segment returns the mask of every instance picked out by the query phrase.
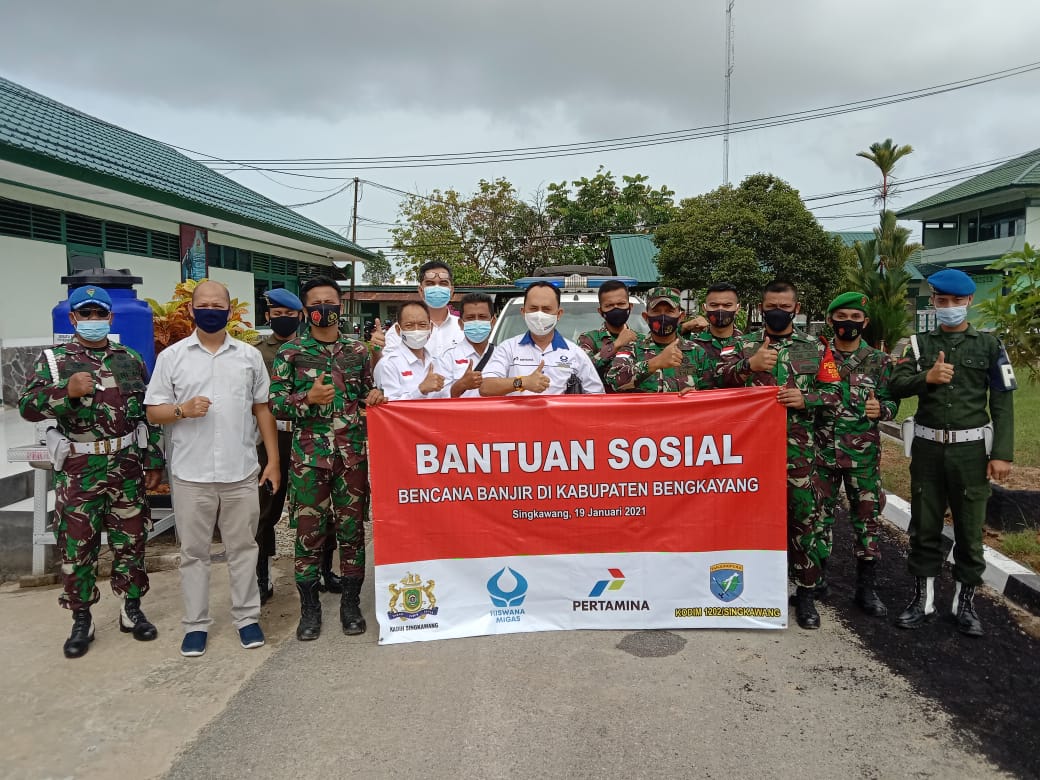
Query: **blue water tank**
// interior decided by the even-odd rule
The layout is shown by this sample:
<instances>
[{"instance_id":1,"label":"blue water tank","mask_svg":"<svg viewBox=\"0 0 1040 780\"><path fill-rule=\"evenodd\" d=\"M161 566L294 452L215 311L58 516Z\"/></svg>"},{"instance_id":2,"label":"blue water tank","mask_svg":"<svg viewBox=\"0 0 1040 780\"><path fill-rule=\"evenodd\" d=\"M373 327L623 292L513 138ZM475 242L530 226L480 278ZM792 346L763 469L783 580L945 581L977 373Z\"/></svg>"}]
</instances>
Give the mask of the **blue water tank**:
<instances>
[{"instance_id":1,"label":"blue water tank","mask_svg":"<svg viewBox=\"0 0 1040 780\"><path fill-rule=\"evenodd\" d=\"M142 284L142 278L132 275L128 269L115 269L93 268L78 271L62 278L61 283L68 286L68 293L81 286L92 285L103 288L107 291L112 300L114 316L111 333L118 336L119 342L132 348L142 357L150 373L153 369L155 360L153 318L150 306L144 301L137 298L133 285ZM67 297L52 309L53 330L55 342L63 341L61 335L70 336L75 332L69 318L69 306Z\"/></svg>"}]
</instances>

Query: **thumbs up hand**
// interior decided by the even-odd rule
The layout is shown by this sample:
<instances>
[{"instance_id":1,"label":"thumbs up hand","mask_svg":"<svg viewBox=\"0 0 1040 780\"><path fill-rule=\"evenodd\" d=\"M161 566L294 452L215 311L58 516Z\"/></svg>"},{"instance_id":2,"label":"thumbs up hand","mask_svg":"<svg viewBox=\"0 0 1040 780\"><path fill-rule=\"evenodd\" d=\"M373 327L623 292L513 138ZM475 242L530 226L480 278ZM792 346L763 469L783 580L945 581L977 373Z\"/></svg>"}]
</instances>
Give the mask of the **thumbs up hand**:
<instances>
[{"instance_id":1,"label":"thumbs up hand","mask_svg":"<svg viewBox=\"0 0 1040 780\"><path fill-rule=\"evenodd\" d=\"M466 370L460 378L453 384L452 389L460 394L469 390L478 389L482 383L482 373L479 371L474 371L473 365L473 361L469 360Z\"/></svg>"},{"instance_id":2,"label":"thumbs up hand","mask_svg":"<svg viewBox=\"0 0 1040 780\"><path fill-rule=\"evenodd\" d=\"M434 392L438 392L443 388L444 382L444 377L434 371L435 367L431 360L426 375L419 386L419 391L424 395Z\"/></svg>"},{"instance_id":3,"label":"thumbs up hand","mask_svg":"<svg viewBox=\"0 0 1040 780\"><path fill-rule=\"evenodd\" d=\"M544 360L539 363L539 365L533 373L522 378L524 389L536 393L541 393L548 389L550 382L549 378L543 373L544 365Z\"/></svg>"},{"instance_id":4,"label":"thumbs up hand","mask_svg":"<svg viewBox=\"0 0 1040 780\"><path fill-rule=\"evenodd\" d=\"M372 347L378 350L385 348L386 342L386 336L379 318L375 318L373 325L373 329L370 338L370 343Z\"/></svg>"},{"instance_id":5,"label":"thumbs up hand","mask_svg":"<svg viewBox=\"0 0 1040 780\"><path fill-rule=\"evenodd\" d=\"M314 383L307 393L306 400L309 405L325 405L331 403L335 397L335 389L334 385L330 383L326 384L326 376L325 372L320 372Z\"/></svg>"},{"instance_id":6,"label":"thumbs up hand","mask_svg":"<svg viewBox=\"0 0 1040 780\"><path fill-rule=\"evenodd\" d=\"M874 420L879 418L881 413L881 408L880 401L876 398L876 394L872 388L869 392L868 397L865 403L865 416L869 419Z\"/></svg>"},{"instance_id":7,"label":"thumbs up hand","mask_svg":"<svg viewBox=\"0 0 1040 780\"><path fill-rule=\"evenodd\" d=\"M945 362L945 351L940 351L932 368L927 371L926 378L927 383L932 384L947 384L951 382L954 374L954 367L952 364Z\"/></svg>"},{"instance_id":8,"label":"thumbs up hand","mask_svg":"<svg viewBox=\"0 0 1040 780\"><path fill-rule=\"evenodd\" d=\"M778 350L772 349L768 340L764 340L761 347L753 354L749 360L749 367L754 372L769 372L775 367L778 360Z\"/></svg>"},{"instance_id":9,"label":"thumbs up hand","mask_svg":"<svg viewBox=\"0 0 1040 780\"><path fill-rule=\"evenodd\" d=\"M661 371L665 369L678 367L682 364L683 354L678 345L678 340L670 342L660 353L647 362L647 367L653 372Z\"/></svg>"}]
</instances>

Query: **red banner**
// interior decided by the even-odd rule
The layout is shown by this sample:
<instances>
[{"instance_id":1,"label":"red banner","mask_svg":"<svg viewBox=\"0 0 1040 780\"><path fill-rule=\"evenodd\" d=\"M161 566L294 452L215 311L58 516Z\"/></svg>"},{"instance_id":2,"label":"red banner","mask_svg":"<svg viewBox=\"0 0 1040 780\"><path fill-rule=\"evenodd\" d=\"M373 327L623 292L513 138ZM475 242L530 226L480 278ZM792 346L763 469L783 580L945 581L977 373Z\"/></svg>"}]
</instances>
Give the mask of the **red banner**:
<instances>
[{"instance_id":1,"label":"red banner","mask_svg":"<svg viewBox=\"0 0 1040 780\"><path fill-rule=\"evenodd\" d=\"M391 402L368 411L376 566L417 561L508 556L636 552L680 553L731 550L786 550L786 416L773 387L696 392L681 398L674 394L560 396Z\"/></svg>"}]
</instances>

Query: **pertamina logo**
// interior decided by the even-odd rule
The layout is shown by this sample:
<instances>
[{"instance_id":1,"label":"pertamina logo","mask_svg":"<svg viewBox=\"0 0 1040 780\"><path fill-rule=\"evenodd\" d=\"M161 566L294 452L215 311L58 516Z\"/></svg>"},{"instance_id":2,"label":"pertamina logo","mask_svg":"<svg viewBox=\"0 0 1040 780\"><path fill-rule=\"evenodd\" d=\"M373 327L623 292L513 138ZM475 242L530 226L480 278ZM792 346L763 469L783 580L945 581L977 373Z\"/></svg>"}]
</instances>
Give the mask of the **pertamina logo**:
<instances>
[{"instance_id":1,"label":"pertamina logo","mask_svg":"<svg viewBox=\"0 0 1040 780\"><path fill-rule=\"evenodd\" d=\"M528 582L522 574L511 568L507 567L501 569L491 576L487 582L487 589L494 608L490 610L490 615L494 618L496 623L504 623L519 622L525 613L522 605L526 597L528 586Z\"/></svg>"},{"instance_id":2,"label":"pertamina logo","mask_svg":"<svg viewBox=\"0 0 1040 780\"><path fill-rule=\"evenodd\" d=\"M572 600L572 611L640 611L649 610L649 603L645 600L628 600L603 598L603 594L620 590L626 582L625 574L618 568L608 568L611 579L598 580L593 586L589 593L588 600Z\"/></svg>"},{"instance_id":3,"label":"pertamina logo","mask_svg":"<svg viewBox=\"0 0 1040 780\"><path fill-rule=\"evenodd\" d=\"M721 601L728 603L740 596L743 592L744 586L744 568L741 564L725 562L712 565L709 571L709 583L710 591Z\"/></svg>"},{"instance_id":4,"label":"pertamina logo","mask_svg":"<svg viewBox=\"0 0 1040 780\"><path fill-rule=\"evenodd\" d=\"M391 583L388 587L389 593L388 616L391 620L398 619L407 624L389 627L391 632L407 630L434 629L440 627L436 621L427 621L427 618L438 614L439 609L434 593L435 581L429 578L424 585L419 574L409 573L398 583ZM419 620L419 623L409 623L413 620Z\"/></svg>"}]
</instances>

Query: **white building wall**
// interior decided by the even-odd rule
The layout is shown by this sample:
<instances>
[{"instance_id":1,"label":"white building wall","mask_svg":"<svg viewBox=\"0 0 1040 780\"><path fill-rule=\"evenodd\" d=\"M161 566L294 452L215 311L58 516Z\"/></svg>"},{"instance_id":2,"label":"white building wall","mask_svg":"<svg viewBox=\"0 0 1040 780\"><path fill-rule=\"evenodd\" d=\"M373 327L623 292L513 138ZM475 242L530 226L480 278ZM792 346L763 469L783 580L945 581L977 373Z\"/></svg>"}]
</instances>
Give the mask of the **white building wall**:
<instances>
[{"instance_id":1,"label":"white building wall","mask_svg":"<svg viewBox=\"0 0 1040 780\"><path fill-rule=\"evenodd\" d=\"M134 287L139 299L151 298L163 304L172 298L175 286L180 282L180 263L173 261L105 251L105 265L107 269L129 269L133 275L141 277L143 283Z\"/></svg>"},{"instance_id":2,"label":"white building wall","mask_svg":"<svg viewBox=\"0 0 1040 780\"><path fill-rule=\"evenodd\" d=\"M68 273L66 245L4 236L0 236L0 259L7 288L11 293L0 307L0 339L13 347L21 343L49 343L52 338L52 308L67 297L67 291L59 280Z\"/></svg>"},{"instance_id":3,"label":"white building wall","mask_svg":"<svg viewBox=\"0 0 1040 780\"><path fill-rule=\"evenodd\" d=\"M210 268L210 278L224 284L228 287L232 298L236 298L248 307L245 319L256 327L254 297L254 278L252 273L216 268Z\"/></svg>"}]
</instances>

